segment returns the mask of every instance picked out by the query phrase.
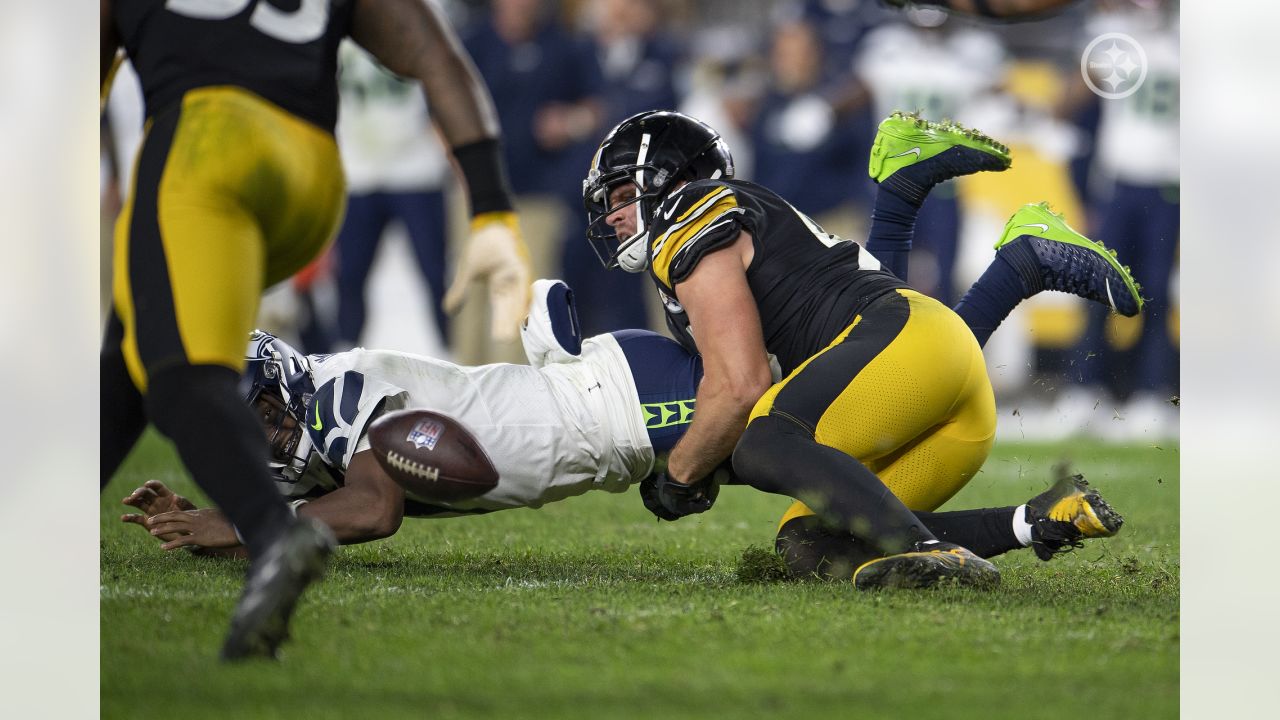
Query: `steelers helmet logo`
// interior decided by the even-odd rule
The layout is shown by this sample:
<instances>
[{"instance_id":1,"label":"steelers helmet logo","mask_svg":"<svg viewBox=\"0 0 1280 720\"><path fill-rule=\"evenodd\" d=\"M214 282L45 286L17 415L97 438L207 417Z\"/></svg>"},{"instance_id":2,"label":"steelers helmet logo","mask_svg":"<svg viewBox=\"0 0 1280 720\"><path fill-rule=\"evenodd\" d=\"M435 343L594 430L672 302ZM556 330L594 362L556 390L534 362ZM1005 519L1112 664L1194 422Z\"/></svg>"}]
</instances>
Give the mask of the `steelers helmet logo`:
<instances>
[{"instance_id":1,"label":"steelers helmet logo","mask_svg":"<svg viewBox=\"0 0 1280 720\"><path fill-rule=\"evenodd\" d=\"M1133 37L1122 33L1105 33L1090 41L1081 56L1081 74L1088 87L1096 94L1106 99L1122 99L1135 93L1145 81L1148 69L1147 57L1143 48Z\"/></svg>"}]
</instances>

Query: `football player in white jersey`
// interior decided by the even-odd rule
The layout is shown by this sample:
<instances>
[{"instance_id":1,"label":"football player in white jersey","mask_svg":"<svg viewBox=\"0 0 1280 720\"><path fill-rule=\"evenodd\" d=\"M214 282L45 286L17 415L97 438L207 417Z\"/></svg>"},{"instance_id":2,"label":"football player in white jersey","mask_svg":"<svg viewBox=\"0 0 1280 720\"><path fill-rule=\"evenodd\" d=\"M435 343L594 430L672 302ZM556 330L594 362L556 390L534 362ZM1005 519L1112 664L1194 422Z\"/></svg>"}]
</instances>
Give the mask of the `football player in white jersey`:
<instances>
[{"instance_id":1,"label":"football player in white jersey","mask_svg":"<svg viewBox=\"0 0 1280 720\"><path fill-rule=\"evenodd\" d=\"M336 354L304 356L274 336L256 331L250 341L243 390L268 431L277 486L299 514L323 517L341 543L364 542L394 534L404 516L445 517L540 505L596 489L620 493L652 472L656 453L668 450L689 420L701 361L672 340L648 331L623 331L582 339L578 336L572 293L564 283L542 280L534 284L535 305L521 333L530 365L498 364L470 367L394 351L357 349ZM469 429L493 460L501 482L478 498L446 504L403 491L367 451L366 428L379 413L422 406L449 415ZM142 523L159 536L170 536L165 549L194 545L217 548L238 544L231 526L216 511L184 512L146 524L142 516L126 516L126 521ZM151 516L167 510L186 510L166 488L153 481L125 500Z\"/></svg>"},{"instance_id":2,"label":"football player in white jersey","mask_svg":"<svg viewBox=\"0 0 1280 720\"><path fill-rule=\"evenodd\" d=\"M359 349L331 355L303 356L274 336L256 331L250 341L244 388L270 439L272 474L296 513L324 520L343 544L371 541L395 534L404 517L450 517L518 507L535 507L597 489L620 493L652 474L691 422L697 385L702 375L701 359L666 337L647 331L623 331L582 339L577 334L572 292L561 282L542 280L535 283L533 311L521 332L530 365L495 364L472 368L398 352ZM447 504L406 492L387 475L370 452L365 430L377 414L407 407L425 407L451 416L472 431L494 462L501 480L494 489L475 499ZM1043 559L1078 545L1084 536L1069 519L1086 512L1104 515L1115 530L1123 520L1078 478L1066 478L1021 506L917 514L936 535L960 541L986 557L1029 546ZM239 554L239 541L232 525L216 509L200 509L153 479L123 501L144 512L121 518L150 530L168 550L184 547L208 554ZM872 550L847 535L819 527L816 517L798 519L787 516L775 542L794 575L847 579Z\"/></svg>"}]
</instances>

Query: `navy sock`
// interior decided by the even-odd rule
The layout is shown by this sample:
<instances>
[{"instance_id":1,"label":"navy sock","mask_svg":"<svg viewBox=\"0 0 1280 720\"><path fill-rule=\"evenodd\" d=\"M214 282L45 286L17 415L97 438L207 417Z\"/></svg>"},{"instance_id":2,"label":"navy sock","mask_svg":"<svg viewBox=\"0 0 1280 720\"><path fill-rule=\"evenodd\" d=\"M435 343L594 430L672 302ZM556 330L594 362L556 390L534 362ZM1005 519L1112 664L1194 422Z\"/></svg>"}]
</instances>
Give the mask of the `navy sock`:
<instances>
[{"instance_id":1,"label":"navy sock","mask_svg":"<svg viewBox=\"0 0 1280 720\"><path fill-rule=\"evenodd\" d=\"M881 185L877 192L866 249L881 262L882 267L904 281L907 276L909 253L911 249L915 223L920 206Z\"/></svg>"},{"instance_id":2,"label":"navy sock","mask_svg":"<svg viewBox=\"0 0 1280 720\"><path fill-rule=\"evenodd\" d=\"M996 254L996 258L953 309L967 324L977 339L980 346L984 346L992 333L1020 302L1043 289L1038 269L1038 261L1032 249L1024 242L1016 241L1001 248Z\"/></svg>"}]
</instances>

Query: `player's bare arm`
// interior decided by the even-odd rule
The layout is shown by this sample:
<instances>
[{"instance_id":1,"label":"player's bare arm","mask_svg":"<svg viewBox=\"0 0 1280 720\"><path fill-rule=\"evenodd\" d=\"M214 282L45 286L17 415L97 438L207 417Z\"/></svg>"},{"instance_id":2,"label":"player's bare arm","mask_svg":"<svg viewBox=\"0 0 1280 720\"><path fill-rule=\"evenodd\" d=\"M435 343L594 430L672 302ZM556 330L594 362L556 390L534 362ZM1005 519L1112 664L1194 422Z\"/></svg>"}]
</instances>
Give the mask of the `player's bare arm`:
<instances>
[{"instance_id":1,"label":"player's bare arm","mask_svg":"<svg viewBox=\"0 0 1280 720\"><path fill-rule=\"evenodd\" d=\"M398 530L403 518L404 491L384 471L370 452L364 451L354 456L345 476L345 486L298 507L298 515L321 520L333 530L338 541L343 544L367 542L391 536ZM221 513L213 509L198 509L182 496L176 495L159 481L150 481L123 501L143 511L145 515L131 514L122 516L122 521L140 525L162 541L162 549L171 550L183 547L234 549L241 545L232 526Z\"/></svg>"},{"instance_id":2,"label":"player's bare arm","mask_svg":"<svg viewBox=\"0 0 1280 720\"><path fill-rule=\"evenodd\" d=\"M746 278L746 269L753 254L751 235L744 230L732 245L709 254L700 261L690 276L675 288L695 330L704 365L704 375L697 391L696 402L697 412L686 434L672 450L667 467L668 476L677 483L691 483L711 474L719 464L729 457L745 427L751 408L772 383L759 315Z\"/></svg>"},{"instance_id":3,"label":"player's bare arm","mask_svg":"<svg viewBox=\"0 0 1280 720\"><path fill-rule=\"evenodd\" d=\"M391 71L403 76L416 78L422 83L432 115L449 145L453 147L500 136L499 124L490 94L457 36L440 11L424 0L358 0L352 20L352 37Z\"/></svg>"},{"instance_id":4,"label":"player's bare arm","mask_svg":"<svg viewBox=\"0 0 1280 720\"><path fill-rule=\"evenodd\" d=\"M1005 19L1017 19L1057 10L1077 2L1077 0L949 0L948 5L951 9L968 14Z\"/></svg>"},{"instance_id":5,"label":"player's bare arm","mask_svg":"<svg viewBox=\"0 0 1280 720\"><path fill-rule=\"evenodd\" d=\"M298 515L320 519L333 530L339 542L343 544L363 543L388 537L396 533L403 519L404 491L381 467L371 451L362 451L354 455L347 469L343 486L298 508Z\"/></svg>"},{"instance_id":6,"label":"player's bare arm","mask_svg":"<svg viewBox=\"0 0 1280 720\"><path fill-rule=\"evenodd\" d=\"M1079 0L929 0L911 3L906 0L888 0L888 4L901 7L909 4L926 5L937 5L952 11L974 16L1010 20L1029 19L1042 14L1058 10Z\"/></svg>"}]
</instances>

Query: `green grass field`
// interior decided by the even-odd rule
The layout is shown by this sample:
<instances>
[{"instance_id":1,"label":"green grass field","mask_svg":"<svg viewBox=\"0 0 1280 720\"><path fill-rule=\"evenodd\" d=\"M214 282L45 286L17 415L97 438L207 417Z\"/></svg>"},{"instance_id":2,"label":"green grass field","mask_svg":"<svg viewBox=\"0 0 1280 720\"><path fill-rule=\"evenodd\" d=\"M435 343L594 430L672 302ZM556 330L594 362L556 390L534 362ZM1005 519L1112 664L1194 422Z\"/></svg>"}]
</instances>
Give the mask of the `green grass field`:
<instances>
[{"instance_id":1,"label":"green grass field","mask_svg":"<svg viewBox=\"0 0 1280 720\"><path fill-rule=\"evenodd\" d=\"M1177 718L1179 627L1178 447L1004 445L946 509L1019 504L1046 486L1054 463L1068 457L1127 518L1122 534L1043 564L1027 549L995 559L1004 576L1000 590L857 593L848 584L740 581L739 561L745 547L769 545L787 500L740 487L726 487L712 513L658 525L634 495L595 493L543 508L435 521L409 519L391 540L341 549L325 580L305 596L281 662L223 666L215 658L246 564L163 552L140 528L119 523L120 498L148 478L160 478L194 499L199 496L164 443L149 435L103 495L101 518L101 703L103 717L170 716L184 720L265 717L348 718L752 718Z\"/></svg>"}]
</instances>

